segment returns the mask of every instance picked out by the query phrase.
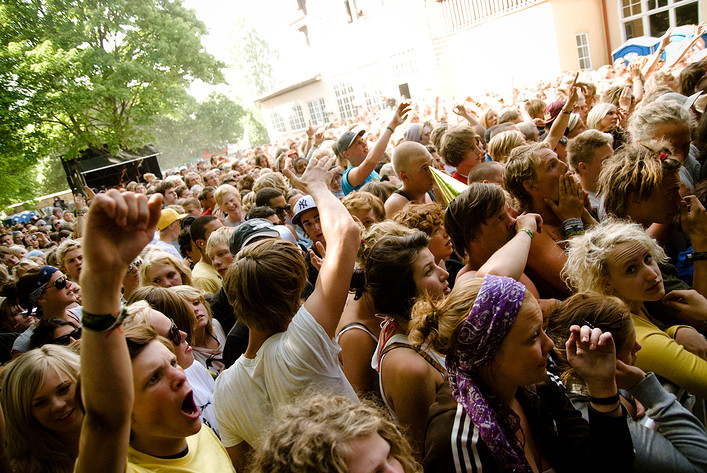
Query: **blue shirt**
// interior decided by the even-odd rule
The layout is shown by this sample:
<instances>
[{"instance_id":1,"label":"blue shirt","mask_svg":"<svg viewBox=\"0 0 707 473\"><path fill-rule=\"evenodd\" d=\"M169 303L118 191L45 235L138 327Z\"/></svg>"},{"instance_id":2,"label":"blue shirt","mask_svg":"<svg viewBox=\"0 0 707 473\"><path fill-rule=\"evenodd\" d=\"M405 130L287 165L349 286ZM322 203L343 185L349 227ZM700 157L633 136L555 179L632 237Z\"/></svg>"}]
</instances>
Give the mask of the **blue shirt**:
<instances>
[{"instance_id":1,"label":"blue shirt","mask_svg":"<svg viewBox=\"0 0 707 473\"><path fill-rule=\"evenodd\" d=\"M347 195L353 191L361 188L365 184L369 182L380 182L380 175L376 171L372 171L370 175L358 186L354 187L349 183L348 176L349 172L355 167L351 166L347 168L342 177L342 190L344 195Z\"/></svg>"}]
</instances>

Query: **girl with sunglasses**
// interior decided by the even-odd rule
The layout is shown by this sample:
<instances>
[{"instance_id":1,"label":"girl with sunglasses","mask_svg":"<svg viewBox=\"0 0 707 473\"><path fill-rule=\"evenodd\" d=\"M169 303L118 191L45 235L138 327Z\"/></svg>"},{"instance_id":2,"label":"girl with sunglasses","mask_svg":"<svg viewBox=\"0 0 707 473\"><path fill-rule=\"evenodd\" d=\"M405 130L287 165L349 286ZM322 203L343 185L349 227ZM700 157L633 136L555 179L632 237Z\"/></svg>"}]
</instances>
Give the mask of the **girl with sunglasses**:
<instances>
[{"instance_id":1,"label":"girl with sunglasses","mask_svg":"<svg viewBox=\"0 0 707 473\"><path fill-rule=\"evenodd\" d=\"M81 321L81 308L77 305L78 295L78 288L63 275L61 271L52 266L45 266L41 268L29 271L18 280L15 286L18 301L21 307L31 313L36 308L35 315L39 322L53 318L65 320L79 326ZM12 347L12 353L14 357L29 350L30 340L37 324L31 326L18 337Z\"/></svg>"},{"instance_id":2,"label":"girl with sunglasses","mask_svg":"<svg viewBox=\"0 0 707 473\"><path fill-rule=\"evenodd\" d=\"M35 329L33 334L30 339L30 346L32 349L41 347L47 344L64 345L68 345L80 339L81 333L81 328L73 323L64 319L52 318L41 321Z\"/></svg>"}]
</instances>

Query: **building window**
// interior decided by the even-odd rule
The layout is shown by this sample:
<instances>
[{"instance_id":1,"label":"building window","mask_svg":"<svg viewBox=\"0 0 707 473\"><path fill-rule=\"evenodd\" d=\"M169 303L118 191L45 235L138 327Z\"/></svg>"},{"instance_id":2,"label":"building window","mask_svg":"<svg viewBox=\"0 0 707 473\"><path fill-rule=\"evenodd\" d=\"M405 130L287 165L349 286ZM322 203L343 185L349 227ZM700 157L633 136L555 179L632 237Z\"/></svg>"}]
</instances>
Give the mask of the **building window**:
<instances>
[{"instance_id":1,"label":"building window","mask_svg":"<svg viewBox=\"0 0 707 473\"><path fill-rule=\"evenodd\" d=\"M588 33L581 33L576 35L576 40L579 62L580 69L585 70L592 69L591 59L588 38Z\"/></svg>"},{"instance_id":2,"label":"building window","mask_svg":"<svg viewBox=\"0 0 707 473\"><path fill-rule=\"evenodd\" d=\"M272 112L270 120L272 128L278 133L282 134L286 133L286 129L284 120L280 114L276 112Z\"/></svg>"},{"instance_id":3,"label":"building window","mask_svg":"<svg viewBox=\"0 0 707 473\"><path fill-rule=\"evenodd\" d=\"M326 124L328 120L326 115L325 108L325 102L323 98L319 98L308 102L309 113L311 121L314 126L318 126Z\"/></svg>"},{"instance_id":4,"label":"building window","mask_svg":"<svg viewBox=\"0 0 707 473\"><path fill-rule=\"evenodd\" d=\"M356 108L354 104L354 93L353 88L350 82L341 82L333 84L338 107L341 118L346 119L350 119L356 117Z\"/></svg>"},{"instance_id":5,"label":"building window","mask_svg":"<svg viewBox=\"0 0 707 473\"><path fill-rule=\"evenodd\" d=\"M646 35L654 37L661 37L670 27L674 27L699 23L698 1L676 0L621 0L619 4L622 18L623 30L625 40Z\"/></svg>"},{"instance_id":6,"label":"building window","mask_svg":"<svg viewBox=\"0 0 707 473\"><path fill-rule=\"evenodd\" d=\"M301 106L298 104L294 104L291 108L289 114L289 122L291 130L295 131L297 130L301 130L306 128L306 123L303 114Z\"/></svg>"}]
</instances>

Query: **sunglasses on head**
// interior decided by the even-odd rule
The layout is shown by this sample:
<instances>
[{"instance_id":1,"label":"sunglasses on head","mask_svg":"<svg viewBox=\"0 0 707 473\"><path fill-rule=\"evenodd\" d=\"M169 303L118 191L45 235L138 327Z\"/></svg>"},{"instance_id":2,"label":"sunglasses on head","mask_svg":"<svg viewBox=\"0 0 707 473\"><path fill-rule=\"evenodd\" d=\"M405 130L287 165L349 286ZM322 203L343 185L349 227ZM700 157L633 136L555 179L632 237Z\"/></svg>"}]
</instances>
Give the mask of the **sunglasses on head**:
<instances>
[{"instance_id":1,"label":"sunglasses on head","mask_svg":"<svg viewBox=\"0 0 707 473\"><path fill-rule=\"evenodd\" d=\"M169 331L168 337L171 342L176 346L178 346L182 343L182 338L178 327L173 320L174 319L170 319L171 325Z\"/></svg>"},{"instance_id":2,"label":"sunglasses on head","mask_svg":"<svg viewBox=\"0 0 707 473\"><path fill-rule=\"evenodd\" d=\"M82 331L81 327L79 327L74 329L71 333L64 335L52 340L51 344L62 345L69 345L72 340L70 339L76 340L80 339Z\"/></svg>"}]
</instances>

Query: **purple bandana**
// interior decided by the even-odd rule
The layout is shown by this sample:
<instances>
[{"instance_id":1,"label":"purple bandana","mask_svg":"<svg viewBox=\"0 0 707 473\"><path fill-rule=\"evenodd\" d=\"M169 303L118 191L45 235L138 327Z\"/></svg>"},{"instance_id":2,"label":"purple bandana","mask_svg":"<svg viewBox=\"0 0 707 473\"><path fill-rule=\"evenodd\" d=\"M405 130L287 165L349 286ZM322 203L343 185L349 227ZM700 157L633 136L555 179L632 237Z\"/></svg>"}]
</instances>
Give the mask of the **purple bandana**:
<instances>
[{"instance_id":1,"label":"purple bandana","mask_svg":"<svg viewBox=\"0 0 707 473\"><path fill-rule=\"evenodd\" d=\"M37 306L38 301L52 277L52 276L58 269L52 266L47 266L42 267L41 271L37 274L35 282L33 284L34 289L33 289L28 298L31 307L25 308L28 310Z\"/></svg>"},{"instance_id":2,"label":"purple bandana","mask_svg":"<svg viewBox=\"0 0 707 473\"><path fill-rule=\"evenodd\" d=\"M476 427L482 439L499 466L500 471L530 472L523 449L515 440L515 434L520 426L519 418L510 407L501 401L482 384L478 374L480 368L492 361L503 340L508 334L516 319L526 292L525 286L512 278L486 275L478 295L468 316L461 329L451 354L446 357L447 370L454 398L462 405Z\"/></svg>"}]
</instances>

